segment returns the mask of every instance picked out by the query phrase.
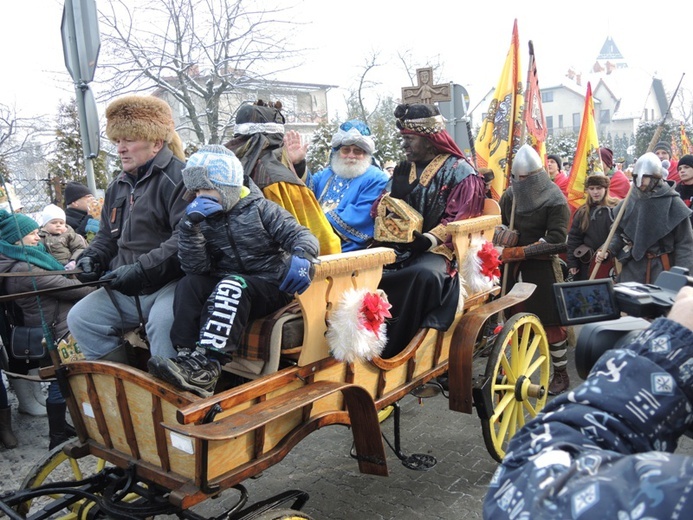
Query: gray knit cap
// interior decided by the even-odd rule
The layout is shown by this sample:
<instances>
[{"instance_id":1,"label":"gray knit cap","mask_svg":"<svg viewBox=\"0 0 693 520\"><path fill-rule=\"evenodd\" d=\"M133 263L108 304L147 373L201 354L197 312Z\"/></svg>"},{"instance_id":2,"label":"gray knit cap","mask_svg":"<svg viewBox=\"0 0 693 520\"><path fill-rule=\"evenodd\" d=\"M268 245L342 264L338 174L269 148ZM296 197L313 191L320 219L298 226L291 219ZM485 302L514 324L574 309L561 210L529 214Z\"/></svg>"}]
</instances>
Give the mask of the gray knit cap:
<instances>
[{"instance_id":1,"label":"gray knit cap","mask_svg":"<svg viewBox=\"0 0 693 520\"><path fill-rule=\"evenodd\" d=\"M221 203L225 211L229 211L238 202L243 184L243 166L233 152L221 145L205 145L189 157L185 168L182 172L184 183L188 190L193 191L204 189L213 189L219 191L222 198Z\"/></svg>"}]
</instances>

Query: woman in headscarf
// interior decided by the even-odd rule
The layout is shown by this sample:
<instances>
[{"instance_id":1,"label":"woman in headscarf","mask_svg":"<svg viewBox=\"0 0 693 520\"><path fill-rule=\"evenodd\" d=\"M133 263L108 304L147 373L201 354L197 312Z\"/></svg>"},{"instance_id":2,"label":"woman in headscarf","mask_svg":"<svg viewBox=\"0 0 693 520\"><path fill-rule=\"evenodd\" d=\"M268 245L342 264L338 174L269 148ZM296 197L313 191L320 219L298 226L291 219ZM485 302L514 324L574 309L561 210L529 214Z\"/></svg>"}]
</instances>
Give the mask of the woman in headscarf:
<instances>
[{"instance_id":1,"label":"woman in headscarf","mask_svg":"<svg viewBox=\"0 0 693 520\"><path fill-rule=\"evenodd\" d=\"M233 139L225 144L242 163L247 185L250 178L260 189L266 198L278 204L291 213L299 223L308 228L320 242L320 255L332 254L341 252L340 239L327 219L313 193L301 179L305 170L305 161L300 161L294 166L284 145L284 118L280 111L281 103L267 105L260 100L257 104L242 106L237 113Z\"/></svg>"},{"instance_id":2,"label":"woman in headscarf","mask_svg":"<svg viewBox=\"0 0 693 520\"><path fill-rule=\"evenodd\" d=\"M38 234L39 225L28 216L21 214L10 214L0 209L0 273L26 273L26 276L13 276L3 278L2 289L5 294L26 293L44 289L76 287L75 289L56 292L40 296L27 296L14 300L22 311L23 325L33 327L44 327L44 332L48 331L55 342L68 332L66 318L69 310L75 302L93 290L91 287L80 287L80 281L58 274L51 276L31 276L31 273L40 273L48 271L63 271L64 267L45 250ZM66 402L60 392L57 382L52 382L49 387L48 395L45 406L49 422L49 450L74 436L74 430L65 422ZM24 360L13 360L10 367L21 372L28 368ZM25 389L27 380L16 379L22 393Z\"/></svg>"}]
</instances>

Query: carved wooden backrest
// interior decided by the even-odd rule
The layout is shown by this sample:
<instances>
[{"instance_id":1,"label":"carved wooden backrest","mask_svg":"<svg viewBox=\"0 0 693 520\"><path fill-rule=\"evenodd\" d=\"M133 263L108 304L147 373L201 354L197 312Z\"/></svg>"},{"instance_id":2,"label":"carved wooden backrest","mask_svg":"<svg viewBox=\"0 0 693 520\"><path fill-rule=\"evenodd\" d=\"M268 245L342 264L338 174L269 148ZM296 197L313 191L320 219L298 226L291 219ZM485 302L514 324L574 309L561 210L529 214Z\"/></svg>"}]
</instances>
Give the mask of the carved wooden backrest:
<instances>
[{"instance_id":1,"label":"carved wooden backrest","mask_svg":"<svg viewBox=\"0 0 693 520\"><path fill-rule=\"evenodd\" d=\"M386 248L374 248L365 250L324 256L320 257L322 263L317 265L315 275L309 289L297 297L304 316L304 336L303 345L298 364L303 366L327 357L329 352L325 336L329 315L337 304L344 291L351 288L376 291L382 275L382 266L394 262L395 255L393 250Z\"/></svg>"}]
</instances>

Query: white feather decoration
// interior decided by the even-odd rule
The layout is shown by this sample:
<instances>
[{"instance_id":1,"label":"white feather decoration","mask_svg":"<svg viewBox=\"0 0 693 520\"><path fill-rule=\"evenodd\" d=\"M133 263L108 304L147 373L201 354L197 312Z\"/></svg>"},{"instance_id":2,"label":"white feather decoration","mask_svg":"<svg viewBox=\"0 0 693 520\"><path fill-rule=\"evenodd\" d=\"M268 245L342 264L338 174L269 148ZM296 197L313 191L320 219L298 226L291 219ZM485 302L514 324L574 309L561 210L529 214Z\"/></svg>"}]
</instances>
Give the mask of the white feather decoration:
<instances>
[{"instance_id":1,"label":"white feather decoration","mask_svg":"<svg viewBox=\"0 0 693 520\"><path fill-rule=\"evenodd\" d=\"M483 239L475 239L471 243L461 268L461 273L463 277L468 293L472 295L485 291L491 290L499 281L497 276L490 277L482 274L482 261L479 257L479 252L483 246L487 241Z\"/></svg>"},{"instance_id":2,"label":"white feather decoration","mask_svg":"<svg viewBox=\"0 0 693 520\"><path fill-rule=\"evenodd\" d=\"M374 294L365 289L348 289L342 296L338 305L329 318L326 339L332 354L338 361L353 362L359 359L371 360L372 358L381 354L386 344L387 339L384 318L389 316L388 310L390 306L384 292L379 290L376 294L383 302L380 306L381 312L376 322L370 326L377 329L377 333L366 326L366 318L363 311L364 300L368 295L372 299Z\"/></svg>"}]
</instances>

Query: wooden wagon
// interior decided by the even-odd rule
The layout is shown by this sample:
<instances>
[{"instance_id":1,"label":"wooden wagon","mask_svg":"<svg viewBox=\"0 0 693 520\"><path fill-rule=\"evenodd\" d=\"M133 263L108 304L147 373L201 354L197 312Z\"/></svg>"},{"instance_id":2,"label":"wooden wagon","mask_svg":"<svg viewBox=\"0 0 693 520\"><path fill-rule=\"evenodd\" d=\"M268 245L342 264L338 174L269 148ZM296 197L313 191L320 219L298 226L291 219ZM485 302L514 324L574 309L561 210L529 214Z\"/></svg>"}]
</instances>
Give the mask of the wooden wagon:
<instances>
[{"instance_id":1,"label":"wooden wagon","mask_svg":"<svg viewBox=\"0 0 693 520\"><path fill-rule=\"evenodd\" d=\"M448 373L450 410L467 413L477 409L487 447L494 458L501 460L509 437L545 405L550 366L547 338L536 315L518 314L509 319L495 339L483 376L474 377L472 367L480 334L488 318L528 298L534 286L520 283L507 295L491 300L499 291L497 286L467 296L451 327L445 331L422 329L404 350L393 358L358 359L353 362L338 361L331 355L326 337L331 314L340 304L340 297L349 288L376 290L384 267L395 259L392 249L379 248L322 257L309 290L297 297L303 326L302 347L282 353L278 343L269 357L280 369L256 376L254 380L204 399L179 390L133 367L109 362L74 361L58 368L79 438L64 445L58 457L95 457L126 474L131 487L115 492L119 501L131 493L158 503L159 509L140 509L141 516L128 509L125 518L153 516L164 511L195 519L189 508L241 483L282 460L296 444L317 429L336 424L351 427L359 471L385 477L389 471L377 413L443 373ZM497 205L489 200L484 216L450 224L458 259L464 259L474 245L491 239L500 219ZM53 492L77 518L86 500ZM26 489L41 485L48 462L27 477ZM27 513L17 506L38 495L24 496L14 500L11 507ZM112 500L110 506L101 504L109 516L119 516Z\"/></svg>"}]
</instances>

